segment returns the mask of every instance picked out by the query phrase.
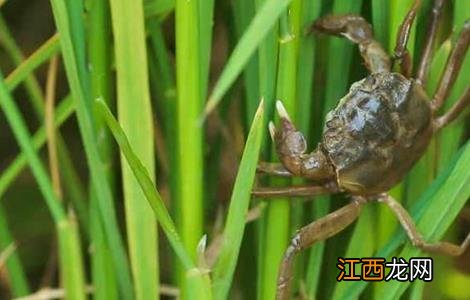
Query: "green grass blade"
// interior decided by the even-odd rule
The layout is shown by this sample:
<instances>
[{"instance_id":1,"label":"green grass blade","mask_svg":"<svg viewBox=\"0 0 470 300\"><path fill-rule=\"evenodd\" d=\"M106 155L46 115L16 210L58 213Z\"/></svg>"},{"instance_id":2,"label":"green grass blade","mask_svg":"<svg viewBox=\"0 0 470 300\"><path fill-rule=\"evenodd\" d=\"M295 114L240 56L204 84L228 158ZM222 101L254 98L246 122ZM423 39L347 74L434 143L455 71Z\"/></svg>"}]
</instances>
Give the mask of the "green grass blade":
<instances>
[{"instance_id":1,"label":"green grass blade","mask_svg":"<svg viewBox=\"0 0 470 300\"><path fill-rule=\"evenodd\" d=\"M204 187L203 138L203 128L199 120L202 110L203 101L201 97L206 87L202 85L205 81L201 76L205 61L201 61L202 56L200 52L203 46L199 36L202 32L200 16L201 1L195 1L177 0L175 13L176 53L177 116L177 152L178 166L177 175L179 179L179 198L176 203L178 227L181 231L181 236L187 250L191 253L191 257L196 258L196 248L203 232L203 193ZM185 289L185 283L182 281L182 288Z\"/></svg>"},{"instance_id":2,"label":"green grass blade","mask_svg":"<svg viewBox=\"0 0 470 300\"><path fill-rule=\"evenodd\" d=\"M29 163L33 173L53 218L57 230L59 242L59 257L67 262L60 265L61 269L61 275L64 281L65 292L68 297L76 296L79 299L85 299L85 293L83 281L83 266L80 260L70 257L70 255L78 255L81 250L77 237L75 242L70 244L69 238L63 234L62 227L67 225L69 222L59 202L54 193L52 184L43 165L34 149L33 143L28 133L26 125L19 112L18 108L9 94L2 78L0 76L0 105L4 112L16 138Z\"/></svg>"},{"instance_id":3,"label":"green grass blade","mask_svg":"<svg viewBox=\"0 0 470 300\"><path fill-rule=\"evenodd\" d=\"M111 52L111 18L108 1L104 0L96 0L91 3L89 17L88 53L89 57L91 86L93 99L102 98L109 106L114 107L111 100L111 92L112 70L110 54ZM113 271L113 263L110 255L110 250L108 245L100 218L98 200L95 189L90 194L90 224L91 240L93 251L91 254L92 274L94 289L94 299L98 300L105 299L114 299L118 297L117 292L117 280L116 275ZM97 145L105 167L104 172L113 192L115 194L115 152L113 148L112 138L109 133L106 124L99 119L96 123L97 134L100 138Z\"/></svg>"},{"instance_id":4,"label":"green grass blade","mask_svg":"<svg viewBox=\"0 0 470 300\"><path fill-rule=\"evenodd\" d=\"M178 173L173 170L178 170L178 157L170 154L177 148L177 135L176 92L174 70L174 66L171 64L169 51L165 41L161 26L156 19L150 19L147 24L151 28L150 35L150 47L149 52L154 55L149 55L150 60L149 64L151 88L155 90L157 102L156 112L161 111L161 115L165 116L160 119L161 126L163 127L166 150L168 154L168 163L169 169L168 173L171 199L179 199Z\"/></svg>"},{"instance_id":5,"label":"green grass blade","mask_svg":"<svg viewBox=\"0 0 470 300\"><path fill-rule=\"evenodd\" d=\"M9 166L5 168L0 177L0 198L21 172L27 165L27 159L24 153L22 153L17 156ZM55 113L55 124L56 128L60 127L72 114L74 111L74 104L72 98L69 96L64 99L59 105ZM33 146L36 151L45 144L46 140L45 130L42 126L34 135L32 139Z\"/></svg>"},{"instance_id":6,"label":"green grass blade","mask_svg":"<svg viewBox=\"0 0 470 300\"><path fill-rule=\"evenodd\" d=\"M106 236L113 260L114 266L118 279L120 291L123 297L127 299L132 299L133 291L128 263L117 221L110 188L103 170L103 166L97 146L97 138L95 128L95 123L91 101L91 92L86 78L81 78L78 69L74 45L72 39L66 5L63 0L54 0L51 2L56 25L61 36L61 46L68 80L76 106L80 132L82 137L91 175L92 184L98 198L100 215L105 230Z\"/></svg>"},{"instance_id":7,"label":"green grass blade","mask_svg":"<svg viewBox=\"0 0 470 300\"><path fill-rule=\"evenodd\" d=\"M168 14L172 11L174 10L175 4L175 0L154 0L152 1L146 1L144 5L144 13L146 18L151 18L157 16L163 16Z\"/></svg>"},{"instance_id":8,"label":"green grass blade","mask_svg":"<svg viewBox=\"0 0 470 300\"><path fill-rule=\"evenodd\" d=\"M95 195L95 199L91 198L90 211L90 230L91 234L93 251L91 255L92 263L92 281L95 286L94 293L94 299L99 300L114 299L118 299L118 292L116 278L116 274L114 274L113 265L110 256L111 252L109 248L103 227L100 221L100 218L98 202Z\"/></svg>"},{"instance_id":9,"label":"green grass blade","mask_svg":"<svg viewBox=\"0 0 470 300\"><path fill-rule=\"evenodd\" d=\"M270 30L267 32L265 37L261 39L259 47L258 56L259 94L265 101L265 111L264 128L267 128L268 122L272 117L274 106L274 101L276 89L278 51L278 22L276 21ZM258 258L257 291L257 299L266 299L266 289L269 285L270 281L266 284L265 283L266 263L271 263L266 259L265 254L268 248L268 244L269 238L266 238L267 228L267 215L264 214L263 219L258 224L258 233L260 242L258 244ZM255 5L257 16L262 9L268 5L266 0L256 0ZM265 147L264 154L265 159L269 159L271 152L271 147ZM264 143L270 146L269 134L265 139ZM249 25L246 32L250 30L251 25Z\"/></svg>"},{"instance_id":10,"label":"green grass blade","mask_svg":"<svg viewBox=\"0 0 470 300\"><path fill-rule=\"evenodd\" d=\"M467 167L470 163L470 142L467 142L446 169L439 174L437 178L433 183L413 206L409 211L419 230L422 234L425 240L432 241L439 241L452 223L470 196L470 174ZM375 254L374 257L383 257L388 258L407 238L402 228L399 229L387 245ZM390 281L387 285L383 285L382 295L386 295L390 299L395 299L400 296L409 284L409 282ZM418 248L412 247L408 241L406 247L396 256L406 258L422 256L422 253ZM365 288L369 282L351 282L348 298L357 297Z\"/></svg>"},{"instance_id":11,"label":"green grass blade","mask_svg":"<svg viewBox=\"0 0 470 300\"><path fill-rule=\"evenodd\" d=\"M29 57L25 60L21 51L8 29L7 25L1 17L0 19L0 39L9 53L12 60L18 67L6 78L5 82L10 91L16 88L19 83L24 81L25 86L37 117L40 123L43 123L44 113L44 102L45 102L41 88L32 71L46 60L59 51L58 35L55 35L47 41ZM83 188L76 171L71 161L69 152L64 142L62 137L59 136L57 140L60 162L63 167L64 183L68 191L71 199L76 209L82 224L87 224L85 197L82 192ZM83 226L87 235L89 234L86 226Z\"/></svg>"},{"instance_id":12,"label":"green grass blade","mask_svg":"<svg viewBox=\"0 0 470 300\"><path fill-rule=\"evenodd\" d=\"M59 50L57 35L55 35L47 41L29 57L25 60L18 45L15 42L9 31L6 23L0 17L0 39L7 50L12 60L18 67L6 78L5 83L11 92L18 84L24 80L25 86L37 117L40 123L44 123L44 102L45 102L41 88L33 73L34 68L38 67L41 63L48 59ZM70 158L69 152L61 136L57 139L60 163L63 167L64 183L69 193L70 198L76 209L82 224L87 224L85 197L82 192L83 188L79 178ZM83 226L87 235L88 231L87 227Z\"/></svg>"},{"instance_id":13,"label":"green grass blade","mask_svg":"<svg viewBox=\"0 0 470 300\"><path fill-rule=\"evenodd\" d=\"M22 117L17 106L9 93L1 75L0 76L0 106L5 114L8 122L12 128L14 135L20 147L25 154L26 158L37 181L42 194L43 194L47 205L56 224L65 219L65 214L54 194L49 177L38 155L34 149L34 146L32 140L29 135L25 122Z\"/></svg>"},{"instance_id":14,"label":"green grass blade","mask_svg":"<svg viewBox=\"0 0 470 300\"><path fill-rule=\"evenodd\" d=\"M223 240L220 252L213 270L213 292L215 299L223 299L227 298L230 287L237 262L246 223L246 216L251 198L251 191L254 180L259 153L264 131L263 128L263 114L264 116L263 104L261 101L259 107L255 115L246 143L233 189L227 218L223 234Z\"/></svg>"},{"instance_id":15,"label":"green grass blade","mask_svg":"<svg viewBox=\"0 0 470 300\"><path fill-rule=\"evenodd\" d=\"M199 5L199 18L198 16L199 24L198 28L199 30L199 39L198 46L199 44L200 78L201 100L206 99L207 95L208 82L209 78L209 71L211 55L212 43L212 38L214 6L214 0L205 0L203 1L198 1Z\"/></svg>"},{"instance_id":16,"label":"green grass blade","mask_svg":"<svg viewBox=\"0 0 470 300\"><path fill-rule=\"evenodd\" d=\"M266 0L258 11L252 21L235 48L232 52L229 59L216 83L204 110L206 115L215 108L224 95L239 75L250 58L272 28L280 15L287 7L292 0Z\"/></svg>"},{"instance_id":17,"label":"green grass blade","mask_svg":"<svg viewBox=\"0 0 470 300\"><path fill-rule=\"evenodd\" d=\"M191 256L185 248L173 222L147 170L134 152L124 132L117 121L114 117L109 109L103 101L99 99L96 102L96 106L100 114L107 124L120 148L122 153L126 159L140 186L153 210L155 216L159 222L173 249L187 271L195 267L195 265Z\"/></svg>"},{"instance_id":18,"label":"green grass blade","mask_svg":"<svg viewBox=\"0 0 470 300\"><path fill-rule=\"evenodd\" d=\"M389 22L390 24L389 16L390 12L389 5L388 1L378 0L371 0L372 16L372 22L374 37L379 43L385 47L387 47L389 39Z\"/></svg>"},{"instance_id":19,"label":"green grass blade","mask_svg":"<svg viewBox=\"0 0 470 300\"><path fill-rule=\"evenodd\" d=\"M39 48L29 57L18 66L12 73L7 76L6 81L10 90L14 89L31 74L31 72L46 61L59 52L60 48L59 39L57 34L56 34L50 38Z\"/></svg>"},{"instance_id":20,"label":"green grass blade","mask_svg":"<svg viewBox=\"0 0 470 300\"><path fill-rule=\"evenodd\" d=\"M12 296L17 297L24 296L30 293L30 290L27 278L24 269L17 251L13 251L9 256L5 263L6 271L7 276L10 284L11 292ZM3 204L0 203L0 248L4 249L15 242L10 232L6 216L6 212L4 210Z\"/></svg>"},{"instance_id":21,"label":"green grass blade","mask_svg":"<svg viewBox=\"0 0 470 300\"><path fill-rule=\"evenodd\" d=\"M188 282L189 293L186 296L193 297L197 299L212 299L211 295L210 282L208 274L196 266L190 253L186 248L165 205L148 172L134 152L124 132L104 102L98 99L96 103L97 110L106 122L120 148L141 188L148 202L152 208L153 212L169 242L183 266ZM196 286L197 290L194 295L190 290Z\"/></svg>"},{"instance_id":22,"label":"green grass blade","mask_svg":"<svg viewBox=\"0 0 470 300\"><path fill-rule=\"evenodd\" d=\"M22 54L14 39L9 31L6 23L3 17L0 14L0 42L4 48L9 54L16 66L17 65L21 64L24 59ZM25 84L26 90L29 95L31 101L36 110L36 111L41 110L43 101L42 91L40 87L38 82L34 76L30 75L25 80Z\"/></svg>"},{"instance_id":23,"label":"green grass blade","mask_svg":"<svg viewBox=\"0 0 470 300\"><path fill-rule=\"evenodd\" d=\"M248 61L243 74L243 79L245 94L246 112L245 116L246 116L245 120L246 128L249 128L249 125L256 111L259 98L259 76L257 68L259 64L258 58L255 54ZM233 19L234 35L236 35L237 40L241 38L243 34L248 27L251 20L254 14L254 0L243 0L241 1L235 1L231 2Z\"/></svg>"},{"instance_id":24,"label":"green grass blade","mask_svg":"<svg viewBox=\"0 0 470 300\"><path fill-rule=\"evenodd\" d=\"M155 181L154 141L153 136L153 118L149 92L143 11L142 1L111 0L112 19L115 47L118 97L117 101L119 121L137 156L149 173L151 179ZM158 297L159 289L157 238L156 223L151 209L125 160L122 156L121 161L129 251L134 280L136 299L154 299Z\"/></svg>"},{"instance_id":25,"label":"green grass blade","mask_svg":"<svg viewBox=\"0 0 470 300\"><path fill-rule=\"evenodd\" d=\"M79 233L75 218L73 216L69 216L68 220L61 221L58 225L58 238L60 255L59 258L60 275L61 283L65 290L65 299L83 300L87 299L85 292L85 283L83 265L83 260L81 250ZM77 266L81 266L78 269Z\"/></svg>"}]
</instances>

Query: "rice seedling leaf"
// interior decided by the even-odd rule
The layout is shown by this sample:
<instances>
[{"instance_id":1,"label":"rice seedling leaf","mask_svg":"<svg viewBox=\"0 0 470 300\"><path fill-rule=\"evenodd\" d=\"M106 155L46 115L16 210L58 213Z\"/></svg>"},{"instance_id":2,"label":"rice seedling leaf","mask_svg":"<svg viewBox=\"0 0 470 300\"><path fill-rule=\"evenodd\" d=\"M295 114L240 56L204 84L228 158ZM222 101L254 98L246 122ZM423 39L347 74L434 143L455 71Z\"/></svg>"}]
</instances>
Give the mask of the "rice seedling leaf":
<instances>
[{"instance_id":1,"label":"rice seedling leaf","mask_svg":"<svg viewBox=\"0 0 470 300\"><path fill-rule=\"evenodd\" d=\"M263 41L265 37L276 22L281 13L287 8L291 0L266 0L257 12L249 26L232 52L219 78L216 83L207 103L205 107L204 114L206 115L212 111L239 75L257 48Z\"/></svg>"},{"instance_id":2,"label":"rice seedling leaf","mask_svg":"<svg viewBox=\"0 0 470 300\"><path fill-rule=\"evenodd\" d=\"M6 77L5 81L8 86L9 90L13 90L23 81L24 81L31 72L50 58L58 53L60 49L59 39L58 34L56 34L50 38L43 44L30 56L26 59L12 72Z\"/></svg>"},{"instance_id":3,"label":"rice seedling leaf","mask_svg":"<svg viewBox=\"0 0 470 300\"><path fill-rule=\"evenodd\" d=\"M27 164L27 159L24 153L22 153L17 156L9 166L5 168L0 177L0 198L8 188L14 181ZM69 95L61 102L56 110L55 117L55 124L56 128L60 127L74 112L74 104L72 99ZM44 127L40 127L34 135L32 139L33 146L36 151L45 144L46 138L45 131Z\"/></svg>"},{"instance_id":4,"label":"rice seedling leaf","mask_svg":"<svg viewBox=\"0 0 470 300\"><path fill-rule=\"evenodd\" d=\"M129 268L125 252L116 217L115 209L113 205L111 191L105 175L103 171L103 163L96 143L97 139L95 128L95 120L91 97L91 92L89 78L83 74L83 66L78 66L78 61L75 51L74 38L73 40L66 3L62 0L53 0L51 3L56 26L61 37L61 48L67 76L73 98L76 102L76 107L79 126L91 175L92 187L96 193L99 204L101 219L103 225L113 261L116 274L118 278L119 288L121 293L124 298L129 299L133 298L131 279Z\"/></svg>"},{"instance_id":5,"label":"rice seedling leaf","mask_svg":"<svg viewBox=\"0 0 470 300\"><path fill-rule=\"evenodd\" d=\"M97 99L96 104L97 110L104 120L111 131L122 153L126 159L140 186L145 195L148 202L151 206L154 213L170 243L173 249L183 264L186 270L189 270L195 267L195 264L183 245L181 239L157 189L156 188L147 170L136 155L124 132L105 103L101 99Z\"/></svg>"},{"instance_id":6,"label":"rice seedling leaf","mask_svg":"<svg viewBox=\"0 0 470 300\"><path fill-rule=\"evenodd\" d=\"M30 293L29 283L28 283L24 269L17 251L13 251L5 262L6 274L10 283L11 292L14 297L24 296ZM0 203L0 248L3 249L15 243L14 239L11 234L8 225L6 213L4 209L3 204Z\"/></svg>"},{"instance_id":7,"label":"rice seedling leaf","mask_svg":"<svg viewBox=\"0 0 470 300\"><path fill-rule=\"evenodd\" d=\"M228 294L237 262L246 224L246 216L251 198L251 191L253 184L260 150L261 142L264 136L263 123L263 118L264 112L263 105L263 101L261 101L253 120L252 125L247 138L231 197L230 204L223 234L223 240L220 253L213 269L213 292L215 299L226 299Z\"/></svg>"},{"instance_id":8,"label":"rice seedling leaf","mask_svg":"<svg viewBox=\"0 0 470 300\"><path fill-rule=\"evenodd\" d=\"M112 19L117 78L117 104L119 121L137 156L148 171L151 179L155 180L155 167L154 140L153 119L149 93L147 56L142 1L110 0ZM124 157L121 157L121 163L126 219L127 235L130 258L133 274L136 299L153 299L158 298L158 255L156 222L151 209ZM142 228L147 228L143 232Z\"/></svg>"},{"instance_id":9,"label":"rice seedling leaf","mask_svg":"<svg viewBox=\"0 0 470 300\"><path fill-rule=\"evenodd\" d=\"M60 265L60 273L62 277L66 295L71 298L72 295L78 299L85 299L85 293L83 281L83 265L80 259L76 259L80 254L81 248L78 241L78 236L72 244L68 236L64 234L64 226L70 225L66 215L54 192L50 179L38 155L34 149L33 143L28 131L25 123L16 105L8 91L3 79L0 74L0 106L3 110L16 138L30 165L33 174L38 184L56 226L59 243L59 256L62 261Z\"/></svg>"}]
</instances>

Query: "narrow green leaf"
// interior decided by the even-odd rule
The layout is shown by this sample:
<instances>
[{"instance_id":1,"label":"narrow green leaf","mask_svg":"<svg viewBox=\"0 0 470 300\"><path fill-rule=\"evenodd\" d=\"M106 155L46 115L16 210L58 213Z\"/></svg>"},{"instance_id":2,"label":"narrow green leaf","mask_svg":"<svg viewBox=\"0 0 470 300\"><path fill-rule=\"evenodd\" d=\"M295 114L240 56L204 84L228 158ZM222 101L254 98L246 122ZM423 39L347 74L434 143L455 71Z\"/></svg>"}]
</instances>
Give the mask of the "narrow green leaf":
<instances>
[{"instance_id":1,"label":"narrow green leaf","mask_svg":"<svg viewBox=\"0 0 470 300\"><path fill-rule=\"evenodd\" d=\"M117 82L118 97L117 102L119 121L137 156L149 173L151 179L155 181L155 165L153 119L149 93L147 55L145 40L143 8L143 1L110 0L114 40L114 48L116 60ZM124 157L122 155L121 162L129 251L135 286L136 299L156 299L159 293L158 256L156 223L152 211Z\"/></svg>"},{"instance_id":2,"label":"narrow green leaf","mask_svg":"<svg viewBox=\"0 0 470 300\"><path fill-rule=\"evenodd\" d=\"M7 189L14 181L21 172L27 165L27 158L23 152L17 156L9 166L5 168L0 177L0 199ZM72 98L68 96L59 104L56 110L55 115L55 124L56 128L60 127L72 114L74 111L74 104ZM45 144L46 139L45 130L43 126L34 134L32 140L33 146L36 151Z\"/></svg>"},{"instance_id":3,"label":"narrow green leaf","mask_svg":"<svg viewBox=\"0 0 470 300\"><path fill-rule=\"evenodd\" d=\"M181 261L186 270L190 270L194 268L195 264L185 248L179 235L176 230L174 223L165 206L162 199L153 182L148 172L134 152L124 132L106 105L102 100L98 99L96 102L96 106L100 114L106 122L120 148L122 153L126 159L140 186L145 195L148 202L152 208L156 218L158 219L164 232L168 239L173 249Z\"/></svg>"},{"instance_id":4,"label":"narrow green leaf","mask_svg":"<svg viewBox=\"0 0 470 300\"><path fill-rule=\"evenodd\" d=\"M204 188L203 138L204 134L203 127L199 121L202 110L203 101L202 96L206 86L202 85L207 81L201 77L206 61L202 61L201 47L207 47L200 44L202 31L200 18L201 14L202 0L176 0L175 16L176 50L177 126L177 146L176 153L178 164L177 175L179 179L178 184L180 189L178 193L179 197L176 202L177 222L186 250L190 253L192 258L196 258L196 248L203 234ZM190 296L185 289L190 287L186 284L184 275L178 273L183 294Z\"/></svg>"},{"instance_id":5,"label":"narrow green leaf","mask_svg":"<svg viewBox=\"0 0 470 300\"><path fill-rule=\"evenodd\" d=\"M9 256L5 263L8 279L10 283L11 292L14 297L24 296L30 293L30 289L29 286L24 269L17 251L13 251ZM15 242L10 232L5 211L2 203L0 203L0 248L3 249L7 247Z\"/></svg>"},{"instance_id":6,"label":"narrow green leaf","mask_svg":"<svg viewBox=\"0 0 470 300\"><path fill-rule=\"evenodd\" d=\"M60 49L59 39L57 34L56 34L50 38L39 48L29 57L18 66L12 73L7 76L6 81L9 82L9 89L12 90L16 88L31 72L50 58L58 53Z\"/></svg>"},{"instance_id":7,"label":"narrow green leaf","mask_svg":"<svg viewBox=\"0 0 470 300\"><path fill-rule=\"evenodd\" d=\"M91 87L93 99L101 98L111 107L115 107L110 95L112 94L111 85L113 75L110 55L112 48L111 14L109 10L109 4L107 0L95 0L90 3L90 9L88 23L89 28L88 39L88 50L90 70ZM107 243L99 212L98 197L95 190L91 188L89 210L90 220L91 246L93 250L91 253L92 275L94 290L93 297L97 300L114 299L118 297L117 282L117 277L113 270L113 262L110 253L109 244ZM100 119L96 121L97 136L101 137L98 141L97 146L104 164L107 167L103 170L114 194L116 196L115 188L116 176L114 143L105 123Z\"/></svg>"},{"instance_id":8,"label":"narrow green leaf","mask_svg":"<svg viewBox=\"0 0 470 300\"><path fill-rule=\"evenodd\" d=\"M20 49L17 45L14 39L9 30L4 18L0 14L0 42L4 48L8 53L15 65L20 65L24 59ZM25 80L25 84L26 90L33 105L36 111L41 110L43 101L42 91L37 80L33 75L29 75Z\"/></svg>"},{"instance_id":9,"label":"narrow green leaf","mask_svg":"<svg viewBox=\"0 0 470 300\"><path fill-rule=\"evenodd\" d=\"M74 216L68 216L70 217L66 220L61 221L58 225L58 238L60 255L59 258L59 263L61 284L65 289L65 299L83 300L87 299L85 292L85 283L83 265L83 260L81 250L80 239L76 222Z\"/></svg>"},{"instance_id":10,"label":"narrow green leaf","mask_svg":"<svg viewBox=\"0 0 470 300\"><path fill-rule=\"evenodd\" d=\"M106 105L102 100L98 99L96 105L98 111L107 124L120 148L120 149L139 184L159 223L170 244L183 266L186 273L185 276L189 277L190 287L195 287L191 284L196 284L197 288L197 292L202 299L211 299L211 293L209 277L206 272L197 268L178 233L174 223L165 206L165 205L148 172L134 152L124 132ZM198 297L198 295L188 294L192 297Z\"/></svg>"},{"instance_id":11,"label":"narrow green leaf","mask_svg":"<svg viewBox=\"0 0 470 300\"><path fill-rule=\"evenodd\" d=\"M144 5L144 9L145 17L149 18L157 16L162 16L170 13L170 12L174 10L175 5L175 1L173 0L155 0L151 1L146 1Z\"/></svg>"},{"instance_id":12,"label":"narrow green leaf","mask_svg":"<svg viewBox=\"0 0 470 300\"><path fill-rule=\"evenodd\" d=\"M59 256L66 264L61 264L61 275L65 283L65 292L68 297L77 297L77 299L85 299L85 292L84 287L79 278L83 277L83 266L80 260L70 259L71 251L78 255L81 250L78 242L71 244L68 237L63 235L62 228L69 222L53 190L52 184L46 171L37 153L35 152L33 143L27 129L25 122L21 116L17 107L7 90L2 77L0 76L0 106L3 110L17 140L29 163L34 176L44 197L53 219L56 226L59 243Z\"/></svg>"},{"instance_id":13,"label":"narrow green leaf","mask_svg":"<svg viewBox=\"0 0 470 300\"><path fill-rule=\"evenodd\" d=\"M11 91L17 87L18 83L23 81L35 112L37 119L41 125L44 121L44 103L45 101L42 90L33 72L39 65L59 50L59 44L56 34L48 40L28 58L24 59L21 49L16 43L8 28L7 24L0 17L0 38L1 42L7 50L11 59L18 67L6 78L5 83ZM68 149L62 137L58 135L57 142L60 164L62 165L64 182L68 195L75 207L79 218L82 224L87 224L86 202L83 191L84 189L78 176L75 168L71 161ZM85 234L88 236L88 228L83 226Z\"/></svg>"},{"instance_id":14,"label":"narrow green leaf","mask_svg":"<svg viewBox=\"0 0 470 300\"><path fill-rule=\"evenodd\" d=\"M216 83L204 110L205 116L213 110L236 79L259 45L261 44L271 28L273 27L281 13L285 10L291 1L292 0L266 0L263 4L233 51L219 78Z\"/></svg>"},{"instance_id":15,"label":"narrow green leaf","mask_svg":"<svg viewBox=\"0 0 470 300\"><path fill-rule=\"evenodd\" d=\"M249 125L256 111L259 98L259 76L257 68L259 64L258 57L255 55L248 61L243 74L243 79L245 94L246 111L245 120L246 128L249 128ZM232 8L234 33L238 41L240 39L248 27L250 22L254 15L254 9L255 3L251 0L243 0L239 1L231 1Z\"/></svg>"},{"instance_id":16,"label":"narrow green leaf","mask_svg":"<svg viewBox=\"0 0 470 300\"><path fill-rule=\"evenodd\" d=\"M263 117L264 113L263 106L263 101L261 101L253 121L246 143L233 189L227 218L223 234L223 240L220 252L213 270L213 292L215 299L223 299L227 298L230 287L237 262L246 223L246 216L251 198L251 191L254 180L259 153L264 131L263 128Z\"/></svg>"},{"instance_id":17,"label":"narrow green leaf","mask_svg":"<svg viewBox=\"0 0 470 300\"><path fill-rule=\"evenodd\" d=\"M65 219L65 214L56 197L54 194L49 177L38 155L34 149L33 143L24 120L21 115L17 106L8 91L1 74L0 75L0 106L5 114L8 122L12 128L14 134L17 141L25 155L41 191L44 196L47 205L56 224Z\"/></svg>"},{"instance_id":18,"label":"narrow green leaf","mask_svg":"<svg viewBox=\"0 0 470 300\"><path fill-rule=\"evenodd\" d=\"M78 61L76 57L74 45L72 40L66 4L63 0L51 0L56 25L61 36L61 46L68 80L72 93L73 98L76 102L76 106L80 132L82 137L91 175L92 184L98 198L100 215L103 224L113 260L115 269L118 279L120 291L124 298L128 299L132 299L133 291L128 263L117 221L115 209L113 205L111 191L105 175L103 166L97 146L97 139L95 128L95 123L91 99L91 91L89 83L86 78L82 78L78 70Z\"/></svg>"}]
</instances>

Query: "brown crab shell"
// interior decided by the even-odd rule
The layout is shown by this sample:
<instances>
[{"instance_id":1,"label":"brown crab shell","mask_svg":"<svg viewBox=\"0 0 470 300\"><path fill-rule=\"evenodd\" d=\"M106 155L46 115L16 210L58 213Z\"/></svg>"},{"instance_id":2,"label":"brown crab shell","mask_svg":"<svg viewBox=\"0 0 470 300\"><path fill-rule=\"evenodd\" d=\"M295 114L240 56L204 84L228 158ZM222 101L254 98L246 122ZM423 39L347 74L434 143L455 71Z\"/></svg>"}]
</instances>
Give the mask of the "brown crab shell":
<instances>
[{"instance_id":1,"label":"brown crab shell","mask_svg":"<svg viewBox=\"0 0 470 300\"><path fill-rule=\"evenodd\" d=\"M325 124L321 146L334 166L337 176L337 182L340 188L352 194L365 195L377 194L388 190L400 181L424 152L433 134L432 119L432 114L428 97L421 87L399 73L374 73L364 79L353 84L349 92L327 116Z\"/></svg>"}]
</instances>

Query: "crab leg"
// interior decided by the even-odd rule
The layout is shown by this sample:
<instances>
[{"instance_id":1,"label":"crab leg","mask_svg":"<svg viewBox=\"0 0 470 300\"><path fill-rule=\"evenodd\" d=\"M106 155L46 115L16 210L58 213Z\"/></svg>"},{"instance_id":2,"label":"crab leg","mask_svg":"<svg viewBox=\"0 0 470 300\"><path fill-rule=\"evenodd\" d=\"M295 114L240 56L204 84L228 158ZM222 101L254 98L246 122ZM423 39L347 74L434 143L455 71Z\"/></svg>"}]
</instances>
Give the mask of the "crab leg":
<instances>
[{"instance_id":1,"label":"crab leg","mask_svg":"<svg viewBox=\"0 0 470 300\"><path fill-rule=\"evenodd\" d=\"M382 47L373 37L371 25L360 16L355 14L345 14L347 15L334 16L332 15L323 17L314 22L311 29L324 33L342 36L359 45L359 49L369 71L373 73L378 72L390 71L390 59Z\"/></svg>"},{"instance_id":2,"label":"crab leg","mask_svg":"<svg viewBox=\"0 0 470 300\"><path fill-rule=\"evenodd\" d=\"M444 1L445 0L435 0L432 11L431 21L428 28L427 33L427 37L423 52L421 58L420 64L418 69L416 79L423 87L426 83L428 73L428 69L431 61L433 45L435 40L436 35Z\"/></svg>"},{"instance_id":3,"label":"crab leg","mask_svg":"<svg viewBox=\"0 0 470 300\"><path fill-rule=\"evenodd\" d=\"M308 197L322 195L331 194L335 192L326 187L319 185L313 185L309 186L299 186L277 187L258 187L252 190L252 196L258 198L284 197Z\"/></svg>"},{"instance_id":4,"label":"crab leg","mask_svg":"<svg viewBox=\"0 0 470 300\"><path fill-rule=\"evenodd\" d=\"M444 72L440 80L440 83L437 91L433 98L432 105L433 110L436 111L441 107L448 95L456 79L460 69L466 53L469 46L470 40L470 20L467 20L464 24L463 28L453 49L447 61L447 64Z\"/></svg>"},{"instance_id":5,"label":"crab leg","mask_svg":"<svg viewBox=\"0 0 470 300\"><path fill-rule=\"evenodd\" d=\"M351 203L331 213L326 216L311 223L300 229L292 239L290 244L285 252L280 268L278 279L276 300L284 300L291 299L290 294L290 285L293 274L293 266L296 255L302 250L311 246L316 242L326 239L336 234L344 229L354 221L358 216L362 206L365 202L364 198L355 197Z\"/></svg>"},{"instance_id":6,"label":"crab leg","mask_svg":"<svg viewBox=\"0 0 470 300\"><path fill-rule=\"evenodd\" d=\"M417 11L421 4L421 0L415 0L414 4L407 14L399 29L397 39L397 43L394 51L393 62L399 61L402 73L405 77L410 78L412 71L412 64L410 55L406 47L409 39L411 28L416 17Z\"/></svg>"},{"instance_id":7,"label":"crab leg","mask_svg":"<svg viewBox=\"0 0 470 300\"><path fill-rule=\"evenodd\" d=\"M465 92L463 96L455 103L449 111L448 111L442 116L436 119L434 122L436 130L438 130L444 127L457 118L462 111L468 106L470 105L470 86Z\"/></svg>"},{"instance_id":8,"label":"crab leg","mask_svg":"<svg viewBox=\"0 0 470 300\"><path fill-rule=\"evenodd\" d=\"M386 204L394 213L414 246L424 251L428 252L441 254L454 256L458 256L462 254L470 244L470 232L460 246L450 243L446 242L442 242L430 243L424 240L422 236L418 231L413 221L408 213L399 202L398 202L390 196L386 194L379 196L378 201Z\"/></svg>"},{"instance_id":9,"label":"crab leg","mask_svg":"<svg viewBox=\"0 0 470 300\"><path fill-rule=\"evenodd\" d=\"M262 173L266 173L264 174L271 175L285 177L291 177L294 175L288 171L281 163L275 163L265 162L261 161L260 163L259 161L257 168L257 172Z\"/></svg>"}]
</instances>

